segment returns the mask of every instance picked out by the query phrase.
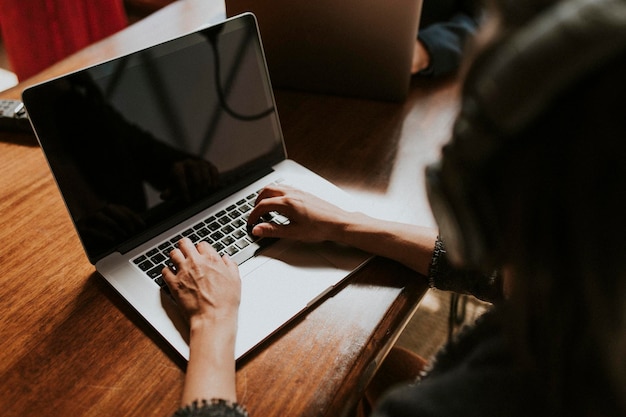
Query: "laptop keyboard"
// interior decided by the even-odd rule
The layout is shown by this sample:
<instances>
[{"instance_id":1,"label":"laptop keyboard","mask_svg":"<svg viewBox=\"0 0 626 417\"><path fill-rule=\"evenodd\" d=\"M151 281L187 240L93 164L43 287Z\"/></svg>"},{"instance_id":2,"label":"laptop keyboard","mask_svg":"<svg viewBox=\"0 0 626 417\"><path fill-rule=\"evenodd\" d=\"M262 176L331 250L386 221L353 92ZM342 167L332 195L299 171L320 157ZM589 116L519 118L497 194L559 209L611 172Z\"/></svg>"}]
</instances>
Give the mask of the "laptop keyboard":
<instances>
[{"instance_id":1,"label":"laptop keyboard","mask_svg":"<svg viewBox=\"0 0 626 417\"><path fill-rule=\"evenodd\" d=\"M267 240L252 236L247 230L247 220L260 190L258 190L224 209L198 222L180 233L173 236L140 255L132 260L133 264L142 271L148 277L161 287L165 286L161 271L166 266L173 266L169 256L170 252L178 246L178 242L184 237L189 238L195 245L206 240L220 255L228 254L239 264L253 256L254 251L250 251L250 245L260 246L261 240ZM286 224L289 220L274 211L261 219L265 221ZM236 256L247 249L251 256L243 257Z\"/></svg>"}]
</instances>

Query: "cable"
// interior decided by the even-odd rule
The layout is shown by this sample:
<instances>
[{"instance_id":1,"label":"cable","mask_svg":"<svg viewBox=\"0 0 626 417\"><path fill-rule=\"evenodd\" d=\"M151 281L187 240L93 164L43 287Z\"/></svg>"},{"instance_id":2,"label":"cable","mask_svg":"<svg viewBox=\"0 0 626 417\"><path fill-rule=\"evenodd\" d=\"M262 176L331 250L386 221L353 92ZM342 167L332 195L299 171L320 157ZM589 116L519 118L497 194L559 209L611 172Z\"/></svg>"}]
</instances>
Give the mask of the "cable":
<instances>
[{"instance_id":1,"label":"cable","mask_svg":"<svg viewBox=\"0 0 626 417\"><path fill-rule=\"evenodd\" d=\"M224 92L221 83L221 65L219 52L217 46L217 41L216 36L209 36L210 43L214 54L215 59L214 61L215 65L214 78L219 101L221 106L224 110L227 113L234 118L244 121L252 121L261 119L273 113L275 110L274 106L257 114L247 115L242 114L232 109L226 101Z\"/></svg>"}]
</instances>

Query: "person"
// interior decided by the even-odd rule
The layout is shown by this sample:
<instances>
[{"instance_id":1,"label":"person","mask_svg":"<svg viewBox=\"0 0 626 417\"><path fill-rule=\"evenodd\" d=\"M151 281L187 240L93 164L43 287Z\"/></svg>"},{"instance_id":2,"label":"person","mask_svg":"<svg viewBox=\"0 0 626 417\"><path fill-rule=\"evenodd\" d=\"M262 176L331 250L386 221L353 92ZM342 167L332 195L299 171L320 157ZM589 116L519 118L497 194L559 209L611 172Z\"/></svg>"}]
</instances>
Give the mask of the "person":
<instances>
[{"instance_id":1,"label":"person","mask_svg":"<svg viewBox=\"0 0 626 417\"><path fill-rule=\"evenodd\" d=\"M422 5L418 35L414 47L411 73L415 75L437 77L448 75L458 70L460 66L466 45L477 29L479 18L478 2L466 0L456 0L434 1L425 0Z\"/></svg>"},{"instance_id":2,"label":"person","mask_svg":"<svg viewBox=\"0 0 626 417\"><path fill-rule=\"evenodd\" d=\"M624 184L626 180L626 122L621 109L626 87L622 77L626 69L626 4L623 0L494 0L484 26L480 29L463 84L461 106L450 142L443 148L441 160L427 168L427 191L439 230L375 219L362 214L347 212L309 194L282 185L264 188L249 219L253 235L314 241L335 240L399 261L428 277L433 286L476 294L495 301L493 307L446 345L424 373L408 383L390 389L373 404L372 416L626 416L626 245L622 236L626 226ZM237 267L227 256L221 258L205 243L195 245L184 239L171 256L178 272L164 269L165 280L191 324L190 356L180 409L175 415L245 416L247 411L237 403L233 354L240 286ZM256 221L267 211L279 211L291 220L286 226Z\"/></svg>"}]
</instances>

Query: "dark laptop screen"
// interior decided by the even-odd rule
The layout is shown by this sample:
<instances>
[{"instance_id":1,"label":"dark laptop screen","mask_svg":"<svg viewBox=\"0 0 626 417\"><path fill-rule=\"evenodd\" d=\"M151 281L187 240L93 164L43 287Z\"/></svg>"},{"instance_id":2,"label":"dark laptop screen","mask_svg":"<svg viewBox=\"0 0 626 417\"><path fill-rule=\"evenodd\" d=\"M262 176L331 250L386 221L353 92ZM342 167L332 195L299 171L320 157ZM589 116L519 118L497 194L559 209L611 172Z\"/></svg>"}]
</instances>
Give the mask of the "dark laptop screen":
<instances>
[{"instance_id":1,"label":"dark laptop screen","mask_svg":"<svg viewBox=\"0 0 626 417\"><path fill-rule=\"evenodd\" d=\"M32 123L91 262L124 246L147 239L222 198L241 185L268 172L271 165L285 157L281 132L254 19L250 14L207 29L32 87L24 92L23 98Z\"/></svg>"}]
</instances>

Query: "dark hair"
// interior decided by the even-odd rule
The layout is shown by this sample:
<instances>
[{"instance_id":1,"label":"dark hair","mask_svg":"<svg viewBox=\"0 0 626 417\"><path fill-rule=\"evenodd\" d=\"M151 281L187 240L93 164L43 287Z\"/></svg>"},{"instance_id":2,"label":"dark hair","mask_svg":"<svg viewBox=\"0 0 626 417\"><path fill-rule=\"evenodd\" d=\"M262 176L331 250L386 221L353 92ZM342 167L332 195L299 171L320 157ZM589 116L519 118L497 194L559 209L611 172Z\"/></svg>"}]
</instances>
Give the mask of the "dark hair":
<instances>
[{"instance_id":1,"label":"dark hair","mask_svg":"<svg viewBox=\"0 0 626 417\"><path fill-rule=\"evenodd\" d=\"M521 320L526 324L526 338L528 351L544 371L553 391L553 398L578 410L615 400L623 401L626 384L626 242L623 235L626 230L626 118L621 107L626 90L622 75L626 73L626 54L606 68L591 75L557 100L548 112L521 135L529 144L519 146L496 164L501 177L500 190L496 190L506 226L506 261L515 272L516 298ZM576 404L588 401L592 404Z\"/></svg>"},{"instance_id":2,"label":"dark hair","mask_svg":"<svg viewBox=\"0 0 626 417\"><path fill-rule=\"evenodd\" d=\"M514 278L510 317L514 343L523 358L541 373L549 391L554 414L573 415L588 415L592 412L607 415L625 415L626 411L626 234L626 117L623 103L626 96L626 50L621 55L595 69L554 99L547 110L514 138L507 138L507 147L482 168L480 175L497 206L504 235L503 260L513 270ZM535 0L521 1L495 0L495 6L502 18L503 38L496 41L505 43L507 35L555 2Z\"/></svg>"}]
</instances>

